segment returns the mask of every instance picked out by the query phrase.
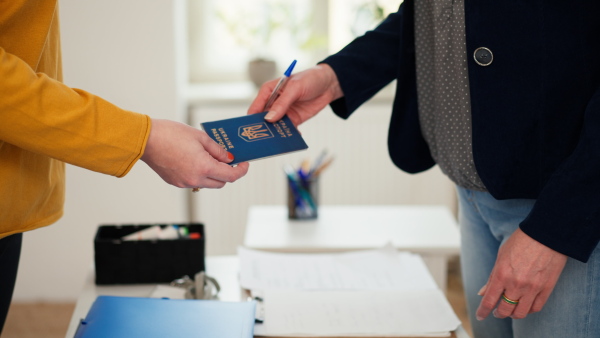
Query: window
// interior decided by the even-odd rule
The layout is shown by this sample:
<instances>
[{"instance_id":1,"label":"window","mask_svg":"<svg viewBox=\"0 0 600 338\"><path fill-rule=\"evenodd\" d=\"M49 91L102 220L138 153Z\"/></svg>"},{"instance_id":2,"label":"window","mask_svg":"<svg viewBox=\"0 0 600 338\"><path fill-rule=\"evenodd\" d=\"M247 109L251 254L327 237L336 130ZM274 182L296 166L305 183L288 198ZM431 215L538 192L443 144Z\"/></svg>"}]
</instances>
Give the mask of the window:
<instances>
[{"instance_id":1,"label":"window","mask_svg":"<svg viewBox=\"0 0 600 338\"><path fill-rule=\"evenodd\" d=\"M277 65L277 74L284 71L292 60L298 59L297 70L310 67L330 53L338 50L357 36L372 28L388 14L397 10L400 0L229 0L225 1L211 0L188 0L190 82L226 82L247 80L248 61L258 58L274 60Z\"/></svg>"}]
</instances>

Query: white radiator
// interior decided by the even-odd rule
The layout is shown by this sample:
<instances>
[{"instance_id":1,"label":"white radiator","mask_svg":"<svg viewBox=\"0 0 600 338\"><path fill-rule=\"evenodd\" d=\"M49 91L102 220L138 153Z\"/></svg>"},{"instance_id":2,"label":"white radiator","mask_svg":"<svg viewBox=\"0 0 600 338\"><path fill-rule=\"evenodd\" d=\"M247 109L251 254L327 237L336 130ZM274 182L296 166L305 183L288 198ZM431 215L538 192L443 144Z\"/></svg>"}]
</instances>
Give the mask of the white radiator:
<instances>
[{"instance_id":1,"label":"white radiator","mask_svg":"<svg viewBox=\"0 0 600 338\"><path fill-rule=\"evenodd\" d=\"M208 255L235 254L237 246L243 243L248 207L252 205L286 205L287 183L282 167L288 163L297 168L304 159L314 160L325 149L335 157L334 163L320 176L319 204L353 205L364 204L446 204L454 213L456 200L453 184L436 167L422 174L410 175L402 172L393 165L387 151L387 134L392 102L366 103L346 121L334 115L328 108L299 128L310 149L304 151L251 162L249 173L239 181L217 190L204 189L195 194L191 194L191 219L205 223ZM201 122L239 116L246 113L248 102L197 106L190 111L190 123L197 128Z\"/></svg>"}]
</instances>

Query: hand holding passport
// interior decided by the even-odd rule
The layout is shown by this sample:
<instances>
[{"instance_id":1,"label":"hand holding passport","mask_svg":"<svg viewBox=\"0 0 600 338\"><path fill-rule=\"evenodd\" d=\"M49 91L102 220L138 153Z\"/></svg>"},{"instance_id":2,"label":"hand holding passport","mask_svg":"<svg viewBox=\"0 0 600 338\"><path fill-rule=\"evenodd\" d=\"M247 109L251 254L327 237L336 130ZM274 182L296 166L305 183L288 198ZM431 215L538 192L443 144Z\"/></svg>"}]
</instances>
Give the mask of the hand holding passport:
<instances>
[{"instance_id":1,"label":"hand holding passport","mask_svg":"<svg viewBox=\"0 0 600 338\"><path fill-rule=\"evenodd\" d=\"M284 115L282 119L274 123L266 121L265 117L273 103L279 96L286 84L296 64L295 59L287 69L273 90L264 107L262 113L255 114L218 121L202 123L201 126L208 135L227 151L233 154L234 160L228 164L234 165L238 163L306 149L309 148L287 115Z\"/></svg>"},{"instance_id":2,"label":"hand holding passport","mask_svg":"<svg viewBox=\"0 0 600 338\"><path fill-rule=\"evenodd\" d=\"M268 122L264 119L267 112L254 114L233 118L210 122L201 123L201 126L208 135L223 148L234 155L234 159L230 164L235 164L297 151L308 149L307 145L298 131L289 118L285 116L280 120L274 123Z\"/></svg>"}]
</instances>

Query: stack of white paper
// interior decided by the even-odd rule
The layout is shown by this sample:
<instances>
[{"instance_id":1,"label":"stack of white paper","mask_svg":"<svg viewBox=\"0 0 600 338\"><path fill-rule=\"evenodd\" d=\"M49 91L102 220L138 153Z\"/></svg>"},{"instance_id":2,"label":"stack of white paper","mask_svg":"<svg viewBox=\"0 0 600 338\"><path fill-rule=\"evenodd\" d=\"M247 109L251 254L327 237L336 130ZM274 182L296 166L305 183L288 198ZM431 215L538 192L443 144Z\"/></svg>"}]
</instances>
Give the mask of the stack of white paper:
<instances>
[{"instance_id":1,"label":"stack of white paper","mask_svg":"<svg viewBox=\"0 0 600 338\"><path fill-rule=\"evenodd\" d=\"M304 254L270 253L240 248L238 251L241 269L240 280L242 287L263 298L264 323L255 325L255 335L264 336L447 336L461 324L443 294L437 287L420 256L404 252L398 252L390 246L381 249L339 254Z\"/></svg>"},{"instance_id":2,"label":"stack of white paper","mask_svg":"<svg viewBox=\"0 0 600 338\"><path fill-rule=\"evenodd\" d=\"M331 290L348 289L353 290L376 289L397 289L408 290L433 289L437 287L420 256L406 252L397 252L394 248L387 247L379 250L371 250L337 254L301 254L271 253L242 248L238 249L241 269L240 282L241 286L250 290Z\"/></svg>"}]
</instances>

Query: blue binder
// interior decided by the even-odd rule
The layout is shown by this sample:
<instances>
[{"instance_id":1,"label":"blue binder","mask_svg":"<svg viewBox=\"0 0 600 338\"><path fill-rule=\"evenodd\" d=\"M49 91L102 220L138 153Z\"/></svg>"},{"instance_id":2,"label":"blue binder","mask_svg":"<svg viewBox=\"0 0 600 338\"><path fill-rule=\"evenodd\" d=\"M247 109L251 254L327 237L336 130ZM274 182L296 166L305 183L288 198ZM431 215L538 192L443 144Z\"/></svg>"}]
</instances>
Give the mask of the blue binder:
<instances>
[{"instance_id":1,"label":"blue binder","mask_svg":"<svg viewBox=\"0 0 600 338\"><path fill-rule=\"evenodd\" d=\"M134 337L155 338L173 337L248 338L252 338L253 334L255 318L255 302L228 302L208 300L192 300L98 296L85 318L80 323L74 338L105 338Z\"/></svg>"}]
</instances>

